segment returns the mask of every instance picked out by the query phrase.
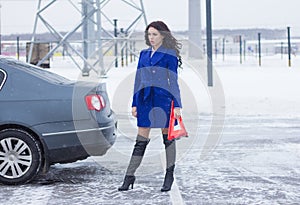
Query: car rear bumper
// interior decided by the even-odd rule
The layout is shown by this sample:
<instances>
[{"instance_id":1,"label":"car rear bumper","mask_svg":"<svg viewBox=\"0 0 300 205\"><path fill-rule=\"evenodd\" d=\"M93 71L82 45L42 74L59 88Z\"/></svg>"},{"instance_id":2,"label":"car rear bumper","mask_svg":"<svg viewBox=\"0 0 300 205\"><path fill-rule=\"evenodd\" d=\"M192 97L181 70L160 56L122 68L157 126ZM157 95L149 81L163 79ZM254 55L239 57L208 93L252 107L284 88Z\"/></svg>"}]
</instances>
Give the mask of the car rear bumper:
<instances>
[{"instance_id":1,"label":"car rear bumper","mask_svg":"<svg viewBox=\"0 0 300 205\"><path fill-rule=\"evenodd\" d=\"M69 123L64 122L64 127L69 127L69 129L63 131L42 133L42 138L46 147L47 151L47 158L51 164L58 163L65 163L72 162L77 160L84 159L90 156L100 156L105 154L114 143L116 139L117 123L116 116L111 116L114 120L109 123L104 125L97 124L93 128L79 129L78 126L74 126L74 123L70 123L73 125L68 126ZM49 123L48 126L44 124L49 130ZM82 125L87 123L81 122ZM70 129L70 126L74 128Z\"/></svg>"},{"instance_id":2,"label":"car rear bumper","mask_svg":"<svg viewBox=\"0 0 300 205\"><path fill-rule=\"evenodd\" d=\"M66 143L63 146L55 148L56 147L49 147L49 142L45 143L48 144L48 157L51 164L56 163L66 163L75 161L86 158L90 156L101 156L105 154L114 143L116 139L116 135L115 131L116 129L116 125L99 129L81 130L77 130L78 132L76 134L74 133L51 136L51 141L55 140L60 141L62 137L71 139Z\"/></svg>"}]
</instances>

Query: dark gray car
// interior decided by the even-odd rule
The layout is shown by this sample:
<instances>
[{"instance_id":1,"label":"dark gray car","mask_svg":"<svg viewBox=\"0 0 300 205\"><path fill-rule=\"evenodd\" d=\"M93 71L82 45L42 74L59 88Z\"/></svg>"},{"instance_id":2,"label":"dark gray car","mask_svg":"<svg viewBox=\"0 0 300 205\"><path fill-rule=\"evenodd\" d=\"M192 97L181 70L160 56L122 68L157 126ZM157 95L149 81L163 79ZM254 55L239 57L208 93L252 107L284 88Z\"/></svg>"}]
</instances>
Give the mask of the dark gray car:
<instances>
[{"instance_id":1,"label":"dark gray car","mask_svg":"<svg viewBox=\"0 0 300 205\"><path fill-rule=\"evenodd\" d=\"M16 60L0 57L0 183L7 184L18 184L25 183L30 181L39 174L41 170L47 171L50 165L57 163L68 163L83 159L93 155L104 155L110 147L114 144L116 136L115 134L117 122L115 114L110 108L110 104L106 90L106 85L103 83L77 82L71 81L58 75L31 65Z\"/></svg>"}]
</instances>

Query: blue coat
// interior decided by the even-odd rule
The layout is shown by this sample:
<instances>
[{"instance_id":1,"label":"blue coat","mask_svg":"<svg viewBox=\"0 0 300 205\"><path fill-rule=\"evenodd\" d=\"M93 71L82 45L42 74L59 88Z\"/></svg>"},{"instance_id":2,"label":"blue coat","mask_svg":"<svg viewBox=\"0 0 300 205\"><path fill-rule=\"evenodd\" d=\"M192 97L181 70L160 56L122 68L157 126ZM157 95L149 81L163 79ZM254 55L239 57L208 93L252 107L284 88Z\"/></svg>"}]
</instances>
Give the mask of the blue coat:
<instances>
[{"instance_id":1,"label":"blue coat","mask_svg":"<svg viewBox=\"0 0 300 205\"><path fill-rule=\"evenodd\" d=\"M149 48L141 51L135 78L134 91L132 106L137 106L137 127L165 128L168 127L169 123L170 110L171 106L171 101L174 100L174 107L182 107L181 102L177 71L178 67L178 59L175 50L165 48L161 46L151 57L152 48Z\"/></svg>"}]
</instances>

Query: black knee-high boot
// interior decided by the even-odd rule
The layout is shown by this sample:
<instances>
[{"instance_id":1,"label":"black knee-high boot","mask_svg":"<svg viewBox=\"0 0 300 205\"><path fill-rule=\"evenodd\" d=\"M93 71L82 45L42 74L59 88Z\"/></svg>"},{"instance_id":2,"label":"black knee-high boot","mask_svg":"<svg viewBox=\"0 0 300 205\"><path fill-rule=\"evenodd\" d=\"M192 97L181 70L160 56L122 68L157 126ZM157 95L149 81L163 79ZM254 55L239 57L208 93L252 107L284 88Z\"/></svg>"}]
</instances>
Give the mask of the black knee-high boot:
<instances>
[{"instance_id":1,"label":"black knee-high boot","mask_svg":"<svg viewBox=\"0 0 300 205\"><path fill-rule=\"evenodd\" d=\"M135 179L134 173L141 163L142 160L145 152L145 150L150 140L150 139L138 135L134 147L132 155L130 160L122 186L117 189L120 191L127 191L131 184L131 188L133 188L133 186Z\"/></svg>"},{"instance_id":2,"label":"black knee-high boot","mask_svg":"<svg viewBox=\"0 0 300 205\"><path fill-rule=\"evenodd\" d=\"M168 136L167 134L163 134L163 141L165 146L166 156L166 172L163 185L161 189L162 192L165 192L170 190L172 186L174 179L174 174L176 155L176 145L175 140L167 140Z\"/></svg>"}]
</instances>

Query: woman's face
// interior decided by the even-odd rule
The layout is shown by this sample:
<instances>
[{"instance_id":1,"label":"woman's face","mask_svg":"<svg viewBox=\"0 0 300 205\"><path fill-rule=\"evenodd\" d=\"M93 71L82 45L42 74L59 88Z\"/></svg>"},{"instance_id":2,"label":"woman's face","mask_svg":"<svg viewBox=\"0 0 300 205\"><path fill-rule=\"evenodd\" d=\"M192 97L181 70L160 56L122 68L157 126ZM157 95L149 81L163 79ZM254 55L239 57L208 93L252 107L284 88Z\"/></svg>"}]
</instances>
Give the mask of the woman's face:
<instances>
[{"instance_id":1,"label":"woman's face","mask_svg":"<svg viewBox=\"0 0 300 205\"><path fill-rule=\"evenodd\" d=\"M148 38L150 43L154 50L156 50L162 45L164 37L158 30L152 27L149 27L148 32Z\"/></svg>"}]
</instances>

